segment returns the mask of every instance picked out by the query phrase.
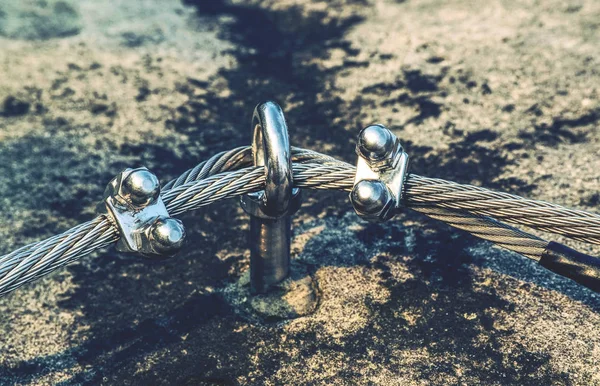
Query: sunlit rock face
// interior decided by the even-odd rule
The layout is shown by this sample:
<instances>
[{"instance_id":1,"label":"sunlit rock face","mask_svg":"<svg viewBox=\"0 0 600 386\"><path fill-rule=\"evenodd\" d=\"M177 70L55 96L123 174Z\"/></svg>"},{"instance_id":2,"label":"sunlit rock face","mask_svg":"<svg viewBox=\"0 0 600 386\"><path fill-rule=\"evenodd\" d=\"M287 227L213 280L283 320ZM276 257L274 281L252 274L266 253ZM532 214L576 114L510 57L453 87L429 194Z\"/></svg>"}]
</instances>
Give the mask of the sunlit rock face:
<instances>
[{"instance_id":1,"label":"sunlit rock face","mask_svg":"<svg viewBox=\"0 0 600 386\"><path fill-rule=\"evenodd\" d=\"M249 144L253 106L269 98L278 102L285 112L292 145L313 149L355 163L355 139L360 129L375 122L387 125L410 153L412 173L483 186L598 212L600 142L599 1L394 1L390 0L278 1L185 1L0 0L0 253L5 253L90 219L108 181L125 168L146 166L165 182L217 152ZM300 283L310 283L310 296L288 297L279 318L263 317L270 304L253 301L258 318L245 305L243 282L250 263L246 240L248 220L236 200L215 204L183 217L189 241L184 251L173 260L152 264L108 250L81 260L0 300L0 378L3 384L292 384L438 385L463 384L600 385L600 297L542 269L533 262L407 210L390 222L375 225L362 222L354 213L345 192L306 191L303 208L294 217L292 252ZM598 257L600 249L569 243Z\"/></svg>"}]
</instances>

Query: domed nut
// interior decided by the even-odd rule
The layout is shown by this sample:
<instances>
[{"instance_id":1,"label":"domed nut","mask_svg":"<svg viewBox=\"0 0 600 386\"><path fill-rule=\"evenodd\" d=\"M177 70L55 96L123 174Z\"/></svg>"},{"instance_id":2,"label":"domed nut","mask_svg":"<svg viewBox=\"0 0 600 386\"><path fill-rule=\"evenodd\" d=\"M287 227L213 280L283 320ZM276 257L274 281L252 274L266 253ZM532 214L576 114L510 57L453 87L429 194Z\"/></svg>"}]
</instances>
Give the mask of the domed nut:
<instances>
[{"instance_id":1,"label":"domed nut","mask_svg":"<svg viewBox=\"0 0 600 386\"><path fill-rule=\"evenodd\" d=\"M394 213L395 201L389 190L384 183L378 180L363 180L356 183L350 194L350 200L357 214L362 218L368 221L375 222L383 222L393 217Z\"/></svg>"},{"instance_id":2,"label":"domed nut","mask_svg":"<svg viewBox=\"0 0 600 386\"><path fill-rule=\"evenodd\" d=\"M124 173L118 190L118 195L126 202L137 208L143 208L156 201L160 193L160 184L157 177L146 168L138 168Z\"/></svg>"},{"instance_id":3,"label":"domed nut","mask_svg":"<svg viewBox=\"0 0 600 386\"><path fill-rule=\"evenodd\" d=\"M396 136L391 131L381 124L376 124L365 127L359 134L356 150L357 154L366 160L372 169L376 171L394 167L398 157L398 154L402 152L402 148Z\"/></svg>"},{"instance_id":4,"label":"domed nut","mask_svg":"<svg viewBox=\"0 0 600 386\"><path fill-rule=\"evenodd\" d=\"M172 257L180 250L183 245L186 235L185 229L183 224L180 220L168 217L160 216L150 224L144 228L142 238L142 248L141 252L145 255L167 257Z\"/></svg>"}]
</instances>

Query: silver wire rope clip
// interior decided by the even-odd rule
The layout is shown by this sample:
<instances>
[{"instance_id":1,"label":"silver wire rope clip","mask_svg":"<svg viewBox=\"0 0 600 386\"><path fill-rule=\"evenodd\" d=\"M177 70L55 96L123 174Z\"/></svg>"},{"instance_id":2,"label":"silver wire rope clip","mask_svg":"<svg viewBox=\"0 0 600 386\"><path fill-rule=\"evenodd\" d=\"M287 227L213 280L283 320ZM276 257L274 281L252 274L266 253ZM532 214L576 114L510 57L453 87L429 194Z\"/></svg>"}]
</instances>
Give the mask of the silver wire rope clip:
<instances>
[{"instance_id":1,"label":"silver wire rope clip","mask_svg":"<svg viewBox=\"0 0 600 386\"><path fill-rule=\"evenodd\" d=\"M185 239L185 229L181 221L170 217L165 205L160 196L160 184L156 176L143 166L136 169L126 169L109 182L103 196L103 205L99 204L98 211L109 216L117 227L121 237L117 243L116 247L118 251L138 253L146 257L171 257L179 251Z\"/></svg>"},{"instance_id":2,"label":"silver wire rope clip","mask_svg":"<svg viewBox=\"0 0 600 386\"><path fill-rule=\"evenodd\" d=\"M252 147L254 166L263 166L265 170L265 190L248 194L241 197L241 206L250 216L250 247L251 251L250 266L251 286L254 293L266 293L270 287L288 278L290 269L291 215L297 211L301 204L301 191L293 186L293 176L291 160L291 151L286 122L281 108L274 102L269 101L258 105L255 109L252 121L253 140Z\"/></svg>"},{"instance_id":3,"label":"silver wire rope clip","mask_svg":"<svg viewBox=\"0 0 600 386\"><path fill-rule=\"evenodd\" d=\"M381 124L365 127L359 134L356 150L358 157L354 185L350 195L351 202L357 214L363 219L373 222L382 222L391 219L394 215L397 209L403 206L403 193L408 169L409 157L402 147L399 140L391 131Z\"/></svg>"}]
</instances>

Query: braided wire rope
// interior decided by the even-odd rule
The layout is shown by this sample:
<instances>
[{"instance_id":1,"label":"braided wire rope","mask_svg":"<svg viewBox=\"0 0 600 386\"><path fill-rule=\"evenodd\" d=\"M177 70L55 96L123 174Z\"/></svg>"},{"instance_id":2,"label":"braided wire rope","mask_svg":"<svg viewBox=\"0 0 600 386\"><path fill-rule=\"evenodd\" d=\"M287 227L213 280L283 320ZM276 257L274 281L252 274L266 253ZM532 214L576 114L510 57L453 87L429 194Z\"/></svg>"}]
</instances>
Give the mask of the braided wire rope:
<instances>
[{"instance_id":1,"label":"braided wire rope","mask_svg":"<svg viewBox=\"0 0 600 386\"><path fill-rule=\"evenodd\" d=\"M539 259L549 242L495 220L499 219L561 234L578 240L600 244L600 216L590 213L504 193L494 192L483 188L410 174L404 192L407 206L432 218L443 221L452 226L534 259ZM265 182L264 167L252 167L251 147L241 147L220 153L184 173L178 178L166 184L161 194L170 215L176 215L205 206L216 201L241 195L262 189ZM37 279L89 253L108 246L119 239L118 231L107 216L103 215L49 239L28 245L6 255L0 257L0 295L6 294L27 283ZM299 188L328 189L348 191L352 189L355 172L354 166L319 153L304 149L292 148L294 186Z\"/></svg>"},{"instance_id":2,"label":"braided wire rope","mask_svg":"<svg viewBox=\"0 0 600 386\"><path fill-rule=\"evenodd\" d=\"M535 236L486 216L473 215L462 211L436 207L422 207L412 207L412 209L434 219L442 221L453 227L467 232L479 238L490 241L504 248L518 253L535 260L539 260L549 242Z\"/></svg>"},{"instance_id":3,"label":"braided wire rope","mask_svg":"<svg viewBox=\"0 0 600 386\"><path fill-rule=\"evenodd\" d=\"M177 178L167 183L162 190L168 190L190 182L199 180L215 174L229 170L233 170L252 165L252 149L249 145L233 149L229 151L224 151L215 155L208 160L200 163L195 167L184 172ZM296 163L315 162L324 164L343 163L343 162L324 154L302 148L292 147L292 161Z\"/></svg>"},{"instance_id":4,"label":"braided wire rope","mask_svg":"<svg viewBox=\"0 0 600 386\"><path fill-rule=\"evenodd\" d=\"M101 215L94 219L43 241L30 244L8 254L0 257L0 296L8 293L27 283L35 280L81 257L112 244L119 239L118 231L107 216ZM166 184L162 190L161 195L170 214L175 215L207 205L216 201L260 190L264 184L264 168L260 167L239 170L221 175L221 177L209 179L208 176L213 176L252 163L251 147L240 147L229 151L219 153L184 173L178 178ZM293 162L306 162L312 160L320 162L319 167L325 164L339 164L340 162L331 157L305 149L292 148L292 158ZM325 182L323 188L336 189L339 178L332 174L329 178L319 179L320 174L307 173L315 177L313 186L321 181Z\"/></svg>"},{"instance_id":5,"label":"braided wire rope","mask_svg":"<svg viewBox=\"0 0 600 386\"><path fill-rule=\"evenodd\" d=\"M413 208L420 206L433 206L468 211L473 214L490 216L500 220L562 235L580 241L596 244L600 244L600 215L580 210L569 209L556 204L524 198L513 194L498 192L471 185L464 185L440 179L411 175L406 187L407 195L407 205Z\"/></svg>"}]
</instances>

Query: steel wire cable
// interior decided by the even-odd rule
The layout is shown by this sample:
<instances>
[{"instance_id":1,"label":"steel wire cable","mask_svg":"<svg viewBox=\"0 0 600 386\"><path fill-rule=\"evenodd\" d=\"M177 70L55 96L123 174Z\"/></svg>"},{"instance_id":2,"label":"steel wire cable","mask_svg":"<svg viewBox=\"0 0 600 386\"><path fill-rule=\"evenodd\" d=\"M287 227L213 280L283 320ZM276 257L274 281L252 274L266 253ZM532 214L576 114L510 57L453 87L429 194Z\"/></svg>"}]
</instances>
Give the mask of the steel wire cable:
<instances>
[{"instance_id":1,"label":"steel wire cable","mask_svg":"<svg viewBox=\"0 0 600 386\"><path fill-rule=\"evenodd\" d=\"M600 215L580 210L569 209L559 205L537 200L527 199L513 194L498 192L475 186L461 184L440 179L423 177L411 174L406 185L406 192L407 206L414 208L418 206L431 206L468 211L473 214L489 216L501 221L523 225L540 230L563 235L573 239L594 244L600 244Z\"/></svg>"},{"instance_id":2,"label":"steel wire cable","mask_svg":"<svg viewBox=\"0 0 600 386\"><path fill-rule=\"evenodd\" d=\"M547 245L547 241L497 221L486 216L473 215L467 212L435 207L416 207L415 210L432 218L443 221L454 227L468 232L478 237L495 243L502 247L522 254L533 259L539 259ZM260 189L264 181L264 172L262 168L245 168L231 173L225 178L207 188L202 184L184 185L169 192L163 197L170 213L177 214L198 208L223 198L246 193ZM295 164L293 168L294 174L294 186L301 188L332 189L348 191L352 189L355 169L351 165L339 163L335 165L307 164Z\"/></svg>"},{"instance_id":3,"label":"steel wire cable","mask_svg":"<svg viewBox=\"0 0 600 386\"><path fill-rule=\"evenodd\" d=\"M119 239L118 231L107 216L102 215L92 220L45 240L27 245L0 258L0 296L8 293L29 282L37 279L83 256L110 245ZM170 182L163 189L161 195L171 216L204 206L216 201L260 190L264 182L264 167L256 167L237 170L212 179L208 177L252 162L250 147L242 147L220 153L186 172L177 179ZM324 164L342 164L334 158L308 150L292 148L293 160L300 163L315 160L321 162L317 167L322 173L310 172L306 174L316 177L313 186L321 181L317 178L328 173L320 168ZM323 188L337 189L336 181L347 178L347 173L340 177L330 172L330 177L323 180Z\"/></svg>"},{"instance_id":4,"label":"steel wire cable","mask_svg":"<svg viewBox=\"0 0 600 386\"><path fill-rule=\"evenodd\" d=\"M411 174L408 178L404 193L407 206L432 218L436 219L534 259L539 259L548 242L495 220L496 218L540 229L553 231L579 240L598 243L597 228L600 224L600 216L582 211L572 210L553 204L523 198L505 193L494 192L474 186L458 184L438 179L426 178ZM264 167L246 167L252 164L251 147L240 147L217 155L182 174L179 178L165 185L161 194L171 216L196 209L222 199L230 198L262 189L265 181ZM25 246L0 258L0 295L10 292L24 284L37 279L83 256L118 241L118 231L107 215L99 217L46 240ZM353 185L355 170L354 166L325 155L308 150L293 148L293 184L300 188L329 189L350 191ZM559 219L557 223L549 224L548 215Z\"/></svg>"},{"instance_id":5,"label":"steel wire cable","mask_svg":"<svg viewBox=\"0 0 600 386\"><path fill-rule=\"evenodd\" d=\"M221 172L252 166L252 148L249 146L245 146L226 151L220 152L209 159L188 170L181 174L178 178L167 183L162 190L168 190L182 185L192 181L196 181ZM326 164L343 163L343 162L324 154L302 148L292 147L292 162L296 163L315 162Z\"/></svg>"},{"instance_id":6,"label":"steel wire cable","mask_svg":"<svg viewBox=\"0 0 600 386\"><path fill-rule=\"evenodd\" d=\"M419 207L435 207L466 211L474 215L492 217L498 220L526 226L544 231L563 235L576 240L600 245L600 215L579 210L569 209L559 205L537 200L528 199L512 194L494 191L471 185L466 185L440 179L423 177L411 173L407 181L405 191L406 205L415 210L423 212ZM306 156L302 160L314 161L320 156L332 163L346 166L349 177L348 183L353 180L355 170L353 166L325 155L308 150L295 148L296 154ZM318 175L320 169L314 175L312 188L317 187L319 182L323 183L326 187L335 189L340 188L339 183L332 187L327 179L332 175ZM250 155L250 147L243 149ZM340 170L341 175L346 175L346 170Z\"/></svg>"},{"instance_id":7,"label":"steel wire cable","mask_svg":"<svg viewBox=\"0 0 600 386\"><path fill-rule=\"evenodd\" d=\"M0 295L8 293L29 282L37 279L75 260L96 250L107 246L118 240L119 236L117 230L105 216L99 216L93 220L80 225L61 234L50 238L46 240L28 245L0 258Z\"/></svg>"},{"instance_id":8,"label":"steel wire cable","mask_svg":"<svg viewBox=\"0 0 600 386\"><path fill-rule=\"evenodd\" d=\"M518 229L497 221L491 217L473 215L467 212L443 208L431 207L422 207L413 207L412 209L434 219L442 221L453 227L467 232L479 238L490 241L502 247L513 251L535 260L539 260L549 242Z\"/></svg>"},{"instance_id":9,"label":"steel wire cable","mask_svg":"<svg viewBox=\"0 0 600 386\"><path fill-rule=\"evenodd\" d=\"M196 181L221 172L235 169L237 165L238 168L248 166L252 156L250 147L248 146L235 148L229 151L223 151L213 156L209 159L203 162L181 174L178 178L167 183L162 190L169 190L174 187L182 185L191 181Z\"/></svg>"}]
</instances>

